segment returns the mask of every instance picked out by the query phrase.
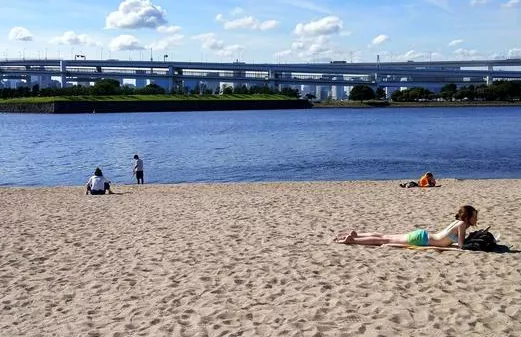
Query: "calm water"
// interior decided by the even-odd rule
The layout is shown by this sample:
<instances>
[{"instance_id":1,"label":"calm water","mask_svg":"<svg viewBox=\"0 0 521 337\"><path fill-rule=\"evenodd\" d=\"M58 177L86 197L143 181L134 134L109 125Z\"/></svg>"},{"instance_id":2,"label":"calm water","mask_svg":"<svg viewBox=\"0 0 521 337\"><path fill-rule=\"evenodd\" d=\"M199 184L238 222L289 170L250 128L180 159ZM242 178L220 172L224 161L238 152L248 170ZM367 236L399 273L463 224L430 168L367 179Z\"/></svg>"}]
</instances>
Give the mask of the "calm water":
<instances>
[{"instance_id":1,"label":"calm water","mask_svg":"<svg viewBox=\"0 0 521 337\"><path fill-rule=\"evenodd\" d=\"M107 114L78 114L70 115L0 114L0 155L2 167L0 186L44 186L84 184L96 166L101 167L106 177L119 184L132 183L132 156L137 152L145 161L145 182L156 183L320 180L387 179L415 179L428 169L441 178L521 178L521 108L431 108L426 109L326 109L271 111Z\"/></svg>"}]
</instances>

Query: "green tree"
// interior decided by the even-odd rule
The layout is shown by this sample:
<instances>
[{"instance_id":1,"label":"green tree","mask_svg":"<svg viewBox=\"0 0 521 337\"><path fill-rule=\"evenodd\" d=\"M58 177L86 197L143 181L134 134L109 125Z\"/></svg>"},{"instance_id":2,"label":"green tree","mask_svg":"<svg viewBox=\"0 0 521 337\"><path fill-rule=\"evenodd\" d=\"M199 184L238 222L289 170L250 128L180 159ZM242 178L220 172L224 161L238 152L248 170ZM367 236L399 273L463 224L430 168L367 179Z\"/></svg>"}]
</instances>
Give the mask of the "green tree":
<instances>
[{"instance_id":1,"label":"green tree","mask_svg":"<svg viewBox=\"0 0 521 337\"><path fill-rule=\"evenodd\" d=\"M283 88L281 91L281 94L286 96L298 98L300 96L299 91L298 89L287 88Z\"/></svg>"},{"instance_id":2,"label":"green tree","mask_svg":"<svg viewBox=\"0 0 521 337\"><path fill-rule=\"evenodd\" d=\"M230 95L234 93L233 88L230 86L227 85L223 86L223 91L222 89L223 94L228 95Z\"/></svg>"},{"instance_id":3,"label":"green tree","mask_svg":"<svg viewBox=\"0 0 521 337\"><path fill-rule=\"evenodd\" d=\"M386 99L386 92L384 88L383 87L379 87L376 89L375 96L378 99Z\"/></svg>"},{"instance_id":4,"label":"green tree","mask_svg":"<svg viewBox=\"0 0 521 337\"><path fill-rule=\"evenodd\" d=\"M447 84L442 87L440 91L440 95L443 99L451 101L457 91L457 87L456 84L452 83L451 84Z\"/></svg>"},{"instance_id":5,"label":"green tree","mask_svg":"<svg viewBox=\"0 0 521 337\"><path fill-rule=\"evenodd\" d=\"M158 85L154 83L150 83L152 84L149 84L143 88L138 90L137 93L140 94L148 95L165 94L165 89Z\"/></svg>"},{"instance_id":6,"label":"green tree","mask_svg":"<svg viewBox=\"0 0 521 337\"><path fill-rule=\"evenodd\" d=\"M120 92L120 82L116 80L112 79L102 79L98 81L96 81L96 82L92 88L92 93L95 95L112 95L119 94Z\"/></svg>"},{"instance_id":7,"label":"green tree","mask_svg":"<svg viewBox=\"0 0 521 337\"><path fill-rule=\"evenodd\" d=\"M123 85L125 86L121 87L121 94L124 95L131 95L135 94L136 90L128 85Z\"/></svg>"},{"instance_id":8,"label":"green tree","mask_svg":"<svg viewBox=\"0 0 521 337\"><path fill-rule=\"evenodd\" d=\"M396 90L392 92L391 96L391 100L396 102L400 102L404 100L404 96L402 91L400 90Z\"/></svg>"},{"instance_id":9,"label":"green tree","mask_svg":"<svg viewBox=\"0 0 521 337\"><path fill-rule=\"evenodd\" d=\"M39 96L40 92L40 88L39 84L34 84L32 87L32 92L31 90L32 96Z\"/></svg>"},{"instance_id":10,"label":"green tree","mask_svg":"<svg viewBox=\"0 0 521 337\"><path fill-rule=\"evenodd\" d=\"M352 100L358 100L362 102L365 100L375 99L375 94L373 90L373 89L366 85L356 85L358 86L354 86L350 92L349 99Z\"/></svg>"}]
</instances>

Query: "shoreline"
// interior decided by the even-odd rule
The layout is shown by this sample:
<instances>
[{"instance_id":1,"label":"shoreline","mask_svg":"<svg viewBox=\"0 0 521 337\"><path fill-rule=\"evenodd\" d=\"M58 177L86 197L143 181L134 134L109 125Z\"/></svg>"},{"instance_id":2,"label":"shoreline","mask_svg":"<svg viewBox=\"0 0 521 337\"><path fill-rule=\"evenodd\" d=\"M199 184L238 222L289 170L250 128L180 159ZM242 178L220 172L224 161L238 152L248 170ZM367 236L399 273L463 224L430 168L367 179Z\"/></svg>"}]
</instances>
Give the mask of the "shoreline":
<instances>
[{"instance_id":1,"label":"shoreline","mask_svg":"<svg viewBox=\"0 0 521 337\"><path fill-rule=\"evenodd\" d=\"M505 107L521 107L521 101L517 102L401 102L375 101L362 102L354 101L335 101L327 103L314 103L301 99L261 99L257 100L247 99L218 99L214 100L204 99L199 100L191 98L186 100L160 100L156 99L144 100L83 100L62 100L39 102L18 102L0 101L0 113L31 113L50 114L105 113L148 112L208 111L259 110L300 109L319 109L342 108L348 109L403 108L440 108Z\"/></svg>"},{"instance_id":2,"label":"shoreline","mask_svg":"<svg viewBox=\"0 0 521 337\"><path fill-rule=\"evenodd\" d=\"M313 108L345 108L349 109L366 108L458 108L481 107L521 107L521 102L390 102L386 105L384 104L370 105L373 103L347 102L334 102L330 103L313 103Z\"/></svg>"},{"instance_id":3,"label":"shoreline","mask_svg":"<svg viewBox=\"0 0 521 337\"><path fill-rule=\"evenodd\" d=\"M147 186L166 187L180 186L219 185L271 185L294 184L332 184L343 183L347 184L366 183L395 183L397 184L405 182L414 181L416 178L406 178L402 179L364 179L342 180L291 180L269 181L240 181L218 182L205 181L203 182L184 182L176 183L168 182L164 183L156 182L143 184ZM73 188L85 188L85 184L79 184L77 185L0 185L0 189L50 189ZM443 182L486 181L521 181L521 178L449 178L436 178L437 182ZM122 183L112 182L111 186L119 187L118 186L124 187L139 186L134 182ZM428 188L420 188L423 189L430 189Z\"/></svg>"}]
</instances>

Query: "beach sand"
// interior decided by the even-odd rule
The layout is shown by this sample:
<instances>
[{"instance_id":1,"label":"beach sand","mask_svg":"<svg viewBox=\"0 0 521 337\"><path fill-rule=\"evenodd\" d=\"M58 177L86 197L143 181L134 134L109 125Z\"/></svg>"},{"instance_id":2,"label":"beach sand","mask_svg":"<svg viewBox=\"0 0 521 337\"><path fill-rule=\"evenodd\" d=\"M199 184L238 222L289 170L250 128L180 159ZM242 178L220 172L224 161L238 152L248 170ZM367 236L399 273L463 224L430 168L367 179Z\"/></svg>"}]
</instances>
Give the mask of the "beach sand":
<instances>
[{"instance_id":1,"label":"beach sand","mask_svg":"<svg viewBox=\"0 0 521 337\"><path fill-rule=\"evenodd\" d=\"M417 227L439 230L452 221L459 206L470 203L479 210L478 228L490 226L492 234L501 234L501 242L515 250L521 249L521 180L442 180L442 188L420 189L401 189L397 181L150 185L138 186L114 186L117 195L85 196L83 187L27 188L0 188L0 336L7 336L419 336L519 336L521 329L521 253L446 252L422 251L386 247L351 246L331 243L335 233L345 228L390 233L407 232Z\"/></svg>"}]
</instances>

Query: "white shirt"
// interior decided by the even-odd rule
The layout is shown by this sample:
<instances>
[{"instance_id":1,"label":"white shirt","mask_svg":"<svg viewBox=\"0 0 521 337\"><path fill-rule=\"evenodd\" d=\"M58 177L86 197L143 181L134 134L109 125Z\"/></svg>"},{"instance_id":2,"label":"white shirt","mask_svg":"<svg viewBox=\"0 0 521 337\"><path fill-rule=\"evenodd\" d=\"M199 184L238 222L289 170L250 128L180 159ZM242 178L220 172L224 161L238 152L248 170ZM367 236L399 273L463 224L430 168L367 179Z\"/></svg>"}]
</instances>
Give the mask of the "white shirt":
<instances>
[{"instance_id":1,"label":"white shirt","mask_svg":"<svg viewBox=\"0 0 521 337\"><path fill-rule=\"evenodd\" d=\"M134 170L135 172L139 171L143 171L143 160L141 159L136 159L135 162Z\"/></svg>"},{"instance_id":2,"label":"white shirt","mask_svg":"<svg viewBox=\"0 0 521 337\"><path fill-rule=\"evenodd\" d=\"M109 182L105 177L101 176L95 176L95 175L89 178L87 185L90 185L91 189L92 190L101 191L105 190L104 185L105 182Z\"/></svg>"}]
</instances>

